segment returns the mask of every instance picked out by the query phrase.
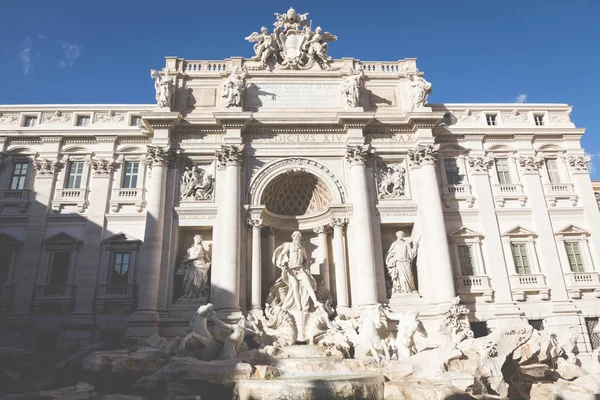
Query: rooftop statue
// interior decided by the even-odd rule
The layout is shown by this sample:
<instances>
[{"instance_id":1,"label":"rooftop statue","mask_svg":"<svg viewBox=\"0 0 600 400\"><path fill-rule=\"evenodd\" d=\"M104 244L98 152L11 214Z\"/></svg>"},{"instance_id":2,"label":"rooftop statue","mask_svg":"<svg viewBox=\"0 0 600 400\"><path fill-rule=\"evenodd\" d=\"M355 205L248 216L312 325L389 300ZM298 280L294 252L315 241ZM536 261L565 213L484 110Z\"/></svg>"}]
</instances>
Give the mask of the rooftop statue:
<instances>
[{"instance_id":1,"label":"rooftop statue","mask_svg":"<svg viewBox=\"0 0 600 400\"><path fill-rule=\"evenodd\" d=\"M262 69L279 67L285 69L311 69L316 62L323 70L329 70L332 58L327 55L328 47L327 42L337 41L337 36L327 32L323 32L322 28L318 27L313 31L307 18L308 13L299 14L291 7L285 14L275 13L276 19L274 32L270 34L266 27L262 27L260 33L254 32L244 39L256 43L254 46L255 56L250 59L261 63L254 69Z\"/></svg>"},{"instance_id":2,"label":"rooftop statue","mask_svg":"<svg viewBox=\"0 0 600 400\"><path fill-rule=\"evenodd\" d=\"M153 69L151 71L151 76L155 81L155 89L156 93L155 97L159 108L168 108L169 112L172 107L173 97L175 90L175 77L166 75L163 71L163 73Z\"/></svg>"}]
</instances>

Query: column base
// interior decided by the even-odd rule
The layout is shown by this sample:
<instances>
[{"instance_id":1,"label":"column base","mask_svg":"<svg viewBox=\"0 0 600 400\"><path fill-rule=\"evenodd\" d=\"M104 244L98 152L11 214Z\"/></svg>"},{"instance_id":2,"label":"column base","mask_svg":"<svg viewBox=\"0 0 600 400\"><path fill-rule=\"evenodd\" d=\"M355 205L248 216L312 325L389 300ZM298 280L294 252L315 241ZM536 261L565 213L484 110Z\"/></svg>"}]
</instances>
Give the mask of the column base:
<instances>
[{"instance_id":1,"label":"column base","mask_svg":"<svg viewBox=\"0 0 600 400\"><path fill-rule=\"evenodd\" d=\"M160 317L157 311L137 311L128 318L128 325L126 335L129 338L146 338L159 333L159 329Z\"/></svg>"}]
</instances>

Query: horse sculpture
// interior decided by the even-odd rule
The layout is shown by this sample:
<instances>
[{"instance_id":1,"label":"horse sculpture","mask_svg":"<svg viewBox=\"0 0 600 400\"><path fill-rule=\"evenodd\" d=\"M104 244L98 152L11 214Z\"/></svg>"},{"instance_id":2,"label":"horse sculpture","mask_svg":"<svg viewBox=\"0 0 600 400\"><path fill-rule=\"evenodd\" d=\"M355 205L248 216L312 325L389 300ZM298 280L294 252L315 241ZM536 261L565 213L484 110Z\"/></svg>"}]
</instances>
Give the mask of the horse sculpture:
<instances>
[{"instance_id":1,"label":"horse sculpture","mask_svg":"<svg viewBox=\"0 0 600 400\"><path fill-rule=\"evenodd\" d=\"M360 356L367 356L370 354L378 362L380 362L382 354L386 361L391 359L387 339L388 334L387 327L387 319L381 303L373 306L369 306L364 309L358 321L359 325L358 331L357 342L355 345L355 357Z\"/></svg>"}]
</instances>

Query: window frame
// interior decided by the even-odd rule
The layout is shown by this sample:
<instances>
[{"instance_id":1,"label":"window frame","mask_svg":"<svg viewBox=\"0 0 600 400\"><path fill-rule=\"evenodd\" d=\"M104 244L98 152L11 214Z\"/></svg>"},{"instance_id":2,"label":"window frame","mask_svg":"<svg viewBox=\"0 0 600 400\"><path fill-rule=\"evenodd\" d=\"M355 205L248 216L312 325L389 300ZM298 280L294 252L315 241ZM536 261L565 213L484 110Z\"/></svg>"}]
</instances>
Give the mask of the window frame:
<instances>
[{"instance_id":1,"label":"window frame","mask_svg":"<svg viewBox=\"0 0 600 400\"><path fill-rule=\"evenodd\" d=\"M516 274L521 275L530 275L533 273L532 264L532 258L529 252L528 246L527 242L521 241L511 241L510 245L511 249L511 254L512 256ZM519 271L518 258L520 258L522 264L523 271L521 272ZM519 249L519 254L515 253L515 249ZM523 263L523 260L526 260L526 263Z\"/></svg>"},{"instance_id":2,"label":"window frame","mask_svg":"<svg viewBox=\"0 0 600 400\"><path fill-rule=\"evenodd\" d=\"M465 174L461 174L461 168L458 161L459 161L457 157L445 156L447 157L442 158L442 162L445 175L446 184L451 185L461 185L465 183ZM457 170L453 171L449 171L447 161L452 161L454 165L452 166ZM451 182L448 178L455 173L458 182Z\"/></svg>"},{"instance_id":3,"label":"window frame","mask_svg":"<svg viewBox=\"0 0 600 400\"><path fill-rule=\"evenodd\" d=\"M8 178L7 186L9 190L14 191L18 191L29 190L29 185L33 166L31 160L27 158L23 158L19 157L20 158L15 158L10 161L12 161L10 167L12 171ZM27 165L27 169L24 176L24 180L23 187L19 188L13 188L13 180L14 182L16 168L18 164L23 164ZM18 175L21 177L24 175Z\"/></svg>"},{"instance_id":4,"label":"window frame","mask_svg":"<svg viewBox=\"0 0 600 400\"><path fill-rule=\"evenodd\" d=\"M108 273L108 278L107 282L111 285L128 284L130 279L131 271L132 251L124 249L116 249L111 252L111 260L109 266L110 269ZM127 255L128 259L127 264L127 278L124 280L127 282L113 282L114 275L116 270L117 256L120 255ZM121 270L124 263L120 262ZM123 275L122 272L119 274Z\"/></svg>"},{"instance_id":5,"label":"window frame","mask_svg":"<svg viewBox=\"0 0 600 400\"><path fill-rule=\"evenodd\" d=\"M122 172L121 181L119 187L123 189L135 189L139 188L139 184L141 176L142 168L142 162L138 160L130 160L124 159L122 165L123 163L123 168ZM133 174L132 172L128 174L127 169L128 164L132 165L137 163L137 173ZM124 186L128 176L131 177L135 176L135 185L131 185L131 182L129 182L129 186Z\"/></svg>"},{"instance_id":6,"label":"window frame","mask_svg":"<svg viewBox=\"0 0 600 400\"><path fill-rule=\"evenodd\" d=\"M100 262L101 268L99 279L99 285L131 285L136 283L137 279L137 262L139 255L139 250L142 242L138 239L121 232L103 240L103 249ZM114 259L116 253L129 253L129 271L126 283L119 284L111 283Z\"/></svg>"},{"instance_id":7,"label":"window frame","mask_svg":"<svg viewBox=\"0 0 600 400\"><path fill-rule=\"evenodd\" d=\"M544 274L540 265L536 247L537 234L534 233L518 225L513 228L502 235L505 257L510 271L509 275L529 275ZM518 272L512 246L513 244L518 245L524 245L526 250L530 269L529 273L523 274Z\"/></svg>"},{"instance_id":8,"label":"window frame","mask_svg":"<svg viewBox=\"0 0 600 400\"><path fill-rule=\"evenodd\" d=\"M92 123L92 114L81 113L80 115L79 113L75 115L74 122L74 126L77 127L87 127L91 125ZM87 123L85 124L80 124L80 122L83 118L87 119Z\"/></svg>"},{"instance_id":9,"label":"window frame","mask_svg":"<svg viewBox=\"0 0 600 400\"><path fill-rule=\"evenodd\" d=\"M513 181L513 174L511 170L510 160L509 156L504 157L503 155L498 157L494 157L494 168L498 182L498 184L503 185L510 185L514 184ZM501 171L498 167L498 163L499 159L506 162L506 171ZM502 175L504 178L508 177L508 182L502 182L501 173L506 174L506 176Z\"/></svg>"},{"instance_id":10,"label":"window frame","mask_svg":"<svg viewBox=\"0 0 600 400\"><path fill-rule=\"evenodd\" d=\"M64 186L65 189L83 189L87 188L87 184L84 180L86 177L86 161L84 160L73 159L69 159L65 173ZM70 186L70 180L72 176L81 178L78 186ZM74 164L81 164L81 171L72 175L72 168Z\"/></svg>"},{"instance_id":11,"label":"window frame","mask_svg":"<svg viewBox=\"0 0 600 400\"><path fill-rule=\"evenodd\" d=\"M545 115L543 114L535 114L533 115L534 119L534 122L536 126L544 126L545 124Z\"/></svg>"},{"instance_id":12,"label":"window frame","mask_svg":"<svg viewBox=\"0 0 600 400\"><path fill-rule=\"evenodd\" d=\"M140 115L132 114L131 114L129 118L129 122L128 126L131 127L140 127L142 124L142 118ZM134 122L137 118L138 122L136 125Z\"/></svg>"},{"instance_id":13,"label":"window frame","mask_svg":"<svg viewBox=\"0 0 600 400\"><path fill-rule=\"evenodd\" d=\"M22 120L20 126L22 127L31 128L35 128L39 126L40 121L41 113L24 113L22 116ZM28 125L28 120L33 120L36 122L32 125Z\"/></svg>"},{"instance_id":14,"label":"window frame","mask_svg":"<svg viewBox=\"0 0 600 400\"><path fill-rule=\"evenodd\" d=\"M589 242L590 233L586 230L575 225L571 224L555 233L559 251L559 258L563 267L563 271L565 274L576 273L583 273L596 272L596 269ZM579 246L580 255L583 267L583 271L573 271L569 259L567 248L567 243L577 243Z\"/></svg>"},{"instance_id":15,"label":"window frame","mask_svg":"<svg viewBox=\"0 0 600 400\"><path fill-rule=\"evenodd\" d=\"M49 280L51 275L51 271L54 253L63 251L66 252L70 252L70 256L67 277L67 283L58 285L73 285L76 281L76 262L78 258L80 249L83 242L64 232L61 232L45 239L43 243L43 256L41 260L42 265L41 268L43 273L40 273L37 284L43 286L50 285Z\"/></svg>"},{"instance_id":16,"label":"window frame","mask_svg":"<svg viewBox=\"0 0 600 400\"><path fill-rule=\"evenodd\" d=\"M498 113L485 113L485 118L487 126L497 126L498 124Z\"/></svg>"},{"instance_id":17,"label":"window frame","mask_svg":"<svg viewBox=\"0 0 600 400\"><path fill-rule=\"evenodd\" d=\"M4 283L0 282L0 287L4 286L5 287L14 285L16 266L19 265L19 261L23 247L24 243L8 234L4 233L0 233L0 251L5 251L10 253L10 259L8 263L8 268L6 277L6 281Z\"/></svg>"},{"instance_id":18,"label":"window frame","mask_svg":"<svg viewBox=\"0 0 600 400\"><path fill-rule=\"evenodd\" d=\"M450 235L453 259L454 262L455 276L465 277L468 276L487 276L487 272L485 267L485 263L481 247L483 236L480 234L463 226L451 234ZM472 258L474 275L465 275L461 261L459 246L469 246L472 250Z\"/></svg>"}]
</instances>

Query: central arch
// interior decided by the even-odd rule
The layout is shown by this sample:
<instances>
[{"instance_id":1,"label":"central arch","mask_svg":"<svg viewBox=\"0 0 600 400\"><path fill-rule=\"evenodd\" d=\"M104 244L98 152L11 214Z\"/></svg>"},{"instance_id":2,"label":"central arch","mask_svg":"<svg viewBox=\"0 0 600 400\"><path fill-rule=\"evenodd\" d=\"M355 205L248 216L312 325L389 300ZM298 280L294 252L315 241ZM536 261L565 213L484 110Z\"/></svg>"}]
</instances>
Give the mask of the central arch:
<instances>
[{"instance_id":1,"label":"central arch","mask_svg":"<svg viewBox=\"0 0 600 400\"><path fill-rule=\"evenodd\" d=\"M268 183L261 197L261 202L270 213L286 216L308 216L322 213L328 210L331 203L331 195L326 185L319 178L312 174L302 171L291 170L276 177Z\"/></svg>"}]
</instances>

